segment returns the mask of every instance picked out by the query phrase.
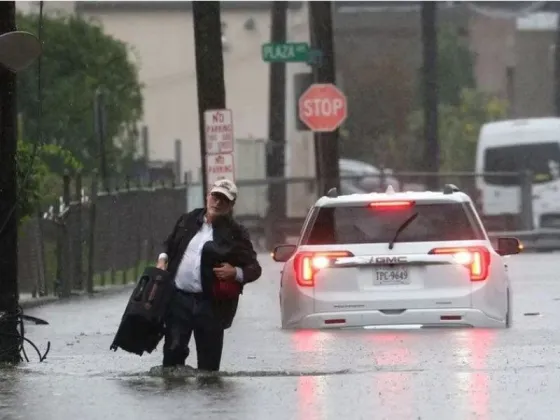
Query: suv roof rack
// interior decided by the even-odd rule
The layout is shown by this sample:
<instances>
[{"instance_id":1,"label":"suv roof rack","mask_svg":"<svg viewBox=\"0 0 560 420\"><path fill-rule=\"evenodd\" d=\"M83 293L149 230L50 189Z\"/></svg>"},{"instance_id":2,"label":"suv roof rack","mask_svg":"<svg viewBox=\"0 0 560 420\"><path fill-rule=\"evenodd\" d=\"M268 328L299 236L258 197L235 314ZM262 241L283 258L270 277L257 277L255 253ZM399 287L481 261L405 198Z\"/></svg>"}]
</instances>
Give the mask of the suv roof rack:
<instances>
[{"instance_id":1,"label":"suv roof rack","mask_svg":"<svg viewBox=\"0 0 560 420\"><path fill-rule=\"evenodd\" d=\"M460 190L456 185L452 184L445 184L444 188L443 189L443 194L452 194L455 192L460 192Z\"/></svg>"},{"instance_id":2,"label":"suv roof rack","mask_svg":"<svg viewBox=\"0 0 560 420\"><path fill-rule=\"evenodd\" d=\"M326 197L334 198L338 197L338 191L336 187L332 187L334 188L329 189L326 195L328 196Z\"/></svg>"}]
</instances>

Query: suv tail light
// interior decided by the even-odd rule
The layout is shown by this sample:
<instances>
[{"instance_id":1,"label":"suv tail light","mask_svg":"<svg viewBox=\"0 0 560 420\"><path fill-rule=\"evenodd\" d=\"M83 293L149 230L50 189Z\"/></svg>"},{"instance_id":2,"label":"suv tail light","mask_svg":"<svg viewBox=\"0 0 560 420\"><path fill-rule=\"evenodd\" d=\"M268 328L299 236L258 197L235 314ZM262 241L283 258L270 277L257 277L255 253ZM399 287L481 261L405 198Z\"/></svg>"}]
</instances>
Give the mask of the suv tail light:
<instances>
[{"instance_id":1,"label":"suv tail light","mask_svg":"<svg viewBox=\"0 0 560 420\"><path fill-rule=\"evenodd\" d=\"M376 202L372 202L368 204L370 208L382 210L382 209L391 210L408 209L414 205L414 201L380 201Z\"/></svg>"},{"instance_id":2,"label":"suv tail light","mask_svg":"<svg viewBox=\"0 0 560 420\"><path fill-rule=\"evenodd\" d=\"M437 248L430 251L429 254L435 254L439 255L444 254L449 254L453 256L457 263L463 264L470 269L470 273L471 281L485 281L488 275L490 260L490 253L486 247L466 247L464 248Z\"/></svg>"},{"instance_id":3,"label":"suv tail light","mask_svg":"<svg viewBox=\"0 0 560 420\"><path fill-rule=\"evenodd\" d=\"M329 267L333 261L337 258L353 256L353 254L347 251L326 251L324 252L301 252L295 255L294 260L294 265L297 284L303 287L314 287L314 275L320 270Z\"/></svg>"}]
</instances>

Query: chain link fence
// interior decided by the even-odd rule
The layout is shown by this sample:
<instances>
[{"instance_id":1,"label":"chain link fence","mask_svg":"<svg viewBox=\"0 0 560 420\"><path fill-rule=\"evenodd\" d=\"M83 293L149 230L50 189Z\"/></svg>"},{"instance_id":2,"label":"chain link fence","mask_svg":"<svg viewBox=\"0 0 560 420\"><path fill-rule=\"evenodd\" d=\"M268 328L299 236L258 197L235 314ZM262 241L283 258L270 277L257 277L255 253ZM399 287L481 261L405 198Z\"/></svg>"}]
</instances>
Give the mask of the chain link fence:
<instances>
[{"instance_id":1,"label":"chain link fence","mask_svg":"<svg viewBox=\"0 0 560 420\"><path fill-rule=\"evenodd\" d=\"M97 180L94 176L89 188L81 189L81 176L71 177L67 175L64 179L64 193L59 206L54 206L47 212L38 214L21 226L19 241L19 281L20 295L29 295L33 298L47 296L67 297L84 292L91 293L104 286L133 283L146 263L154 259L164 239L186 207L186 185L132 186L127 182L123 188L100 192L97 191Z\"/></svg>"}]
</instances>

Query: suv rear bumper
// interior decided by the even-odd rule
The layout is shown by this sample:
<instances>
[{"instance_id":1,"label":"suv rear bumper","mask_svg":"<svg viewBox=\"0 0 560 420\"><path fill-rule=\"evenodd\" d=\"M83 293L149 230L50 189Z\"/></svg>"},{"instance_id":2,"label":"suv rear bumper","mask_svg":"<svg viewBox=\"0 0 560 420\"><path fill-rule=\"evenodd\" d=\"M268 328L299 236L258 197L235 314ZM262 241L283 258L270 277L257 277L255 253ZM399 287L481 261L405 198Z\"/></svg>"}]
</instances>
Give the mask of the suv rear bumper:
<instances>
[{"instance_id":1,"label":"suv rear bumper","mask_svg":"<svg viewBox=\"0 0 560 420\"><path fill-rule=\"evenodd\" d=\"M429 326L460 326L482 328L505 328L505 320L500 320L490 317L482 311L476 309L462 308L455 309L412 309L390 314L378 310L370 311L362 311L319 313L307 315L298 321L283 326L284 329L310 329L343 328L378 326L418 325Z\"/></svg>"}]
</instances>

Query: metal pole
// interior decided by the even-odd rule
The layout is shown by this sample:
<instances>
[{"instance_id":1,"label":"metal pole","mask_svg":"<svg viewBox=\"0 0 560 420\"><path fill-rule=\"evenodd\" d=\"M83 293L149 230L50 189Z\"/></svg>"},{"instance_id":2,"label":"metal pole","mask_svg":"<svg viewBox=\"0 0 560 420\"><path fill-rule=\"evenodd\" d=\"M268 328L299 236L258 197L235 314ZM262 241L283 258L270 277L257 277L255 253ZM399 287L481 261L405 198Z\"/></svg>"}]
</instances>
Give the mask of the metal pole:
<instances>
[{"instance_id":1,"label":"metal pole","mask_svg":"<svg viewBox=\"0 0 560 420\"><path fill-rule=\"evenodd\" d=\"M285 146L286 140L285 136L286 106L286 64L282 62L274 62L270 64L269 77L269 125L268 144L266 156L266 172L267 178L274 177L285 177ZM282 242L281 233L273 227L278 225L281 219L286 217L286 184L274 184L268 186L268 200L267 225L270 229L267 238L267 249L271 249L276 244ZM275 43L285 43L287 36L287 11L288 3L284 1L273 1L271 5L271 25L270 42Z\"/></svg>"},{"instance_id":2,"label":"metal pole","mask_svg":"<svg viewBox=\"0 0 560 420\"><path fill-rule=\"evenodd\" d=\"M532 189L533 179L533 175L532 171L528 170L524 171L520 174L521 182L520 194L521 200L521 230L533 230L534 225L533 214L533 194Z\"/></svg>"},{"instance_id":3,"label":"metal pole","mask_svg":"<svg viewBox=\"0 0 560 420\"><path fill-rule=\"evenodd\" d=\"M330 83L335 84L336 80L333 33L332 16L332 1L310 1L309 6L309 17L311 48L322 52L322 60L313 69L315 83ZM335 186L338 190L340 186L339 171L339 130L327 133L314 133L316 160L316 169L317 177L320 181L319 186L319 193L322 195Z\"/></svg>"},{"instance_id":4,"label":"metal pole","mask_svg":"<svg viewBox=\"0 0 560 420\"><path fill-rule=\"evenodd\" d=\"M182 142L180 139L176 139L175 142L175 184L180 185L182 180Z\"/></svg>"},{"instance_id":5,"label":"metal pole","mask_svg":"<svg viewBox=\"0 0 560 420\"><path fill-rule=\"evenodd\" d=\"M100 171L103 189L105 191L109 190L107 169L106 154L106 116L104 92L101 88L97 88L95 93L94 102L94 115L95 131L98 141L100 157Z\"/></svg>"},{"instance_id":6,"label":"metal pole","mask_svg":"<svg viewBox=\"0 0 560 420\"><path fill-rule=\"evenodd\" d=\"M17 179L16 164L17 142L16 78L15 74L4 67L0 65L0 363L18 363L20 359L19 340L17 330L17 313L19 302L18 275L18 263L17 212L14 210L17 202ZM16 30L15 17L15 1L2 1L0 5L0 35Z\"/></svg>"},{"instance_id":7,"label":"metal pole","mask_svg":"<svg viewBox=\"0 0 560 420\"><path fill-rule=\"evenodd\" d=\"M207 193L206 142L204 116L204 111L212 109L224 109L226 105L223 56L221 32L220 1L198 1L192 3L194 26L195 56L196 64L199 117L200 145L202 188L204 203Z\"/></svg>"},{"instance_id":8,"label":"metal pole","mask_svg":"<svg viewBox=\"0 0 560 420\"><path fill-rule=\"evenodd\" d=\"M560 117L560 20L557 25L556 32L556 36L554 54L554 90L555 88L554 95L555 115ZM558 9L557 14L560 13L560 7L557 5Z\"/></svg>"},{"instance_id":9,"label":"metal pole","mask_svg":"<svg viewBox=\"0 0 560 420\"><path fill-rule=\"evenodd\" d=\"M437 62L437 41L436 20L437 6L436 2L430 1L426 1L422 3L421 15L423 54L423 84L424 106L424 138L425 142L424 155L425 171L433 171L435 176L426 178L426 183L429 189L434 190L439 189L439 184L437 174L440 165L438 133L438 85Z\"/></svg>"}]
</instances>

